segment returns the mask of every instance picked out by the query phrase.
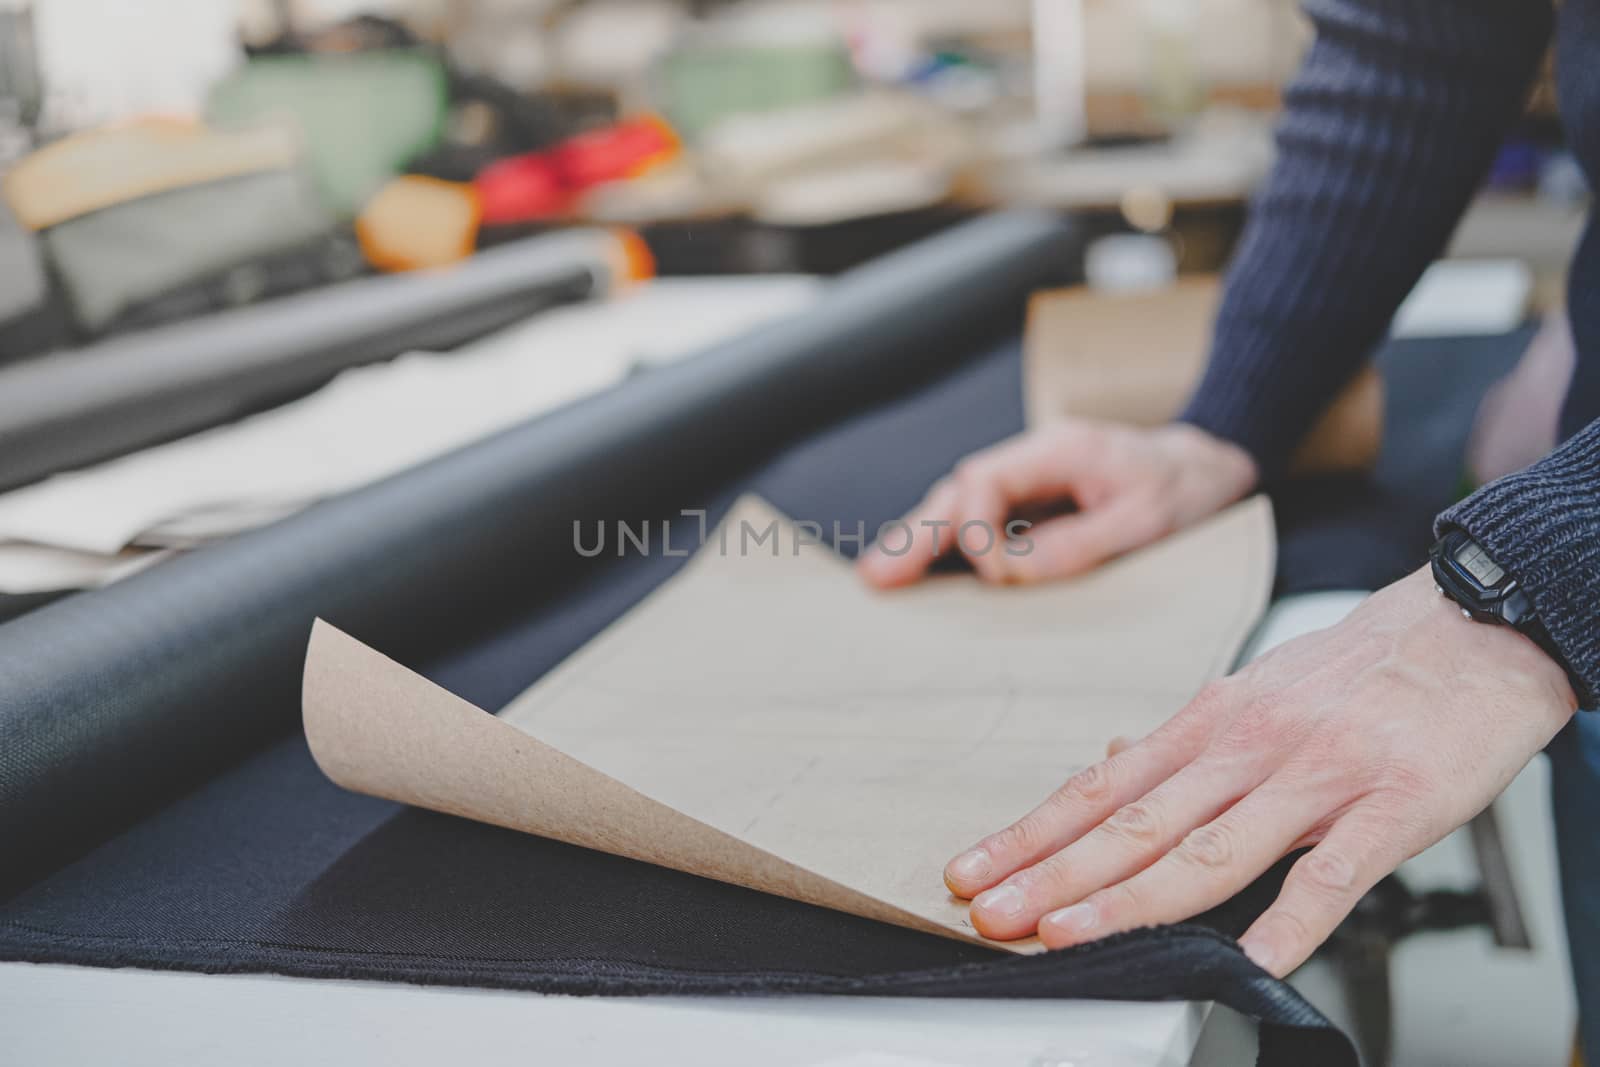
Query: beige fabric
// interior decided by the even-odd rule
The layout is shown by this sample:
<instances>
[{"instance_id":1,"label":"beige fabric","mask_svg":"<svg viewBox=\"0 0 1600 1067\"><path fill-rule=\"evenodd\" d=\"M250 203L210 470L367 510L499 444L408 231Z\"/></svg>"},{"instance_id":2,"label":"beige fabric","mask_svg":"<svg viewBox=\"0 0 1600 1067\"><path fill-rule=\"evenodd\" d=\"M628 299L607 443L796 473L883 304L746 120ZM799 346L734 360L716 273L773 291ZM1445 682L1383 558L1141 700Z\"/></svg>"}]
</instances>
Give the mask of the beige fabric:
<instances>
[{"instance_id":1,"label":"beige fabric","mask_svg":"<svg viewBox=\"0 0 1600 1067\"><path fill-rule=\"evenodd\" d=\"M943 889L940 869L950 856L1027 811L1074 771L1100 758L1110 737L1146 733L1179 709L1200 685L1228 669L1267 599L1273 570L1271 508L1260 497L1076 581L1026 588L988 588L970 576L947 575L890 595L867 590L843 561L758 500L745 498L683 571L537 684L497 720L321 622L308 651L304 690L305 728L316 761L333 780L352 789L600 849L926 931L977 941L963 904ZM1031 940L1005 946L1032 952Z\"/></svg>"},{"instance_id":2,"label":"beige fabric","mask_svg":"<svg viewBox=\"0 0 1600 1067\"><path fill-rule=\"evenodd\" d=\"M298 152L296 137L289 128L271 126L229 131L213 130L188 121L150 119L89 131L54 143L25 158L4 175L0 188L22 224L38 231L111 206L158 193L232 177L294 167Z\"/></svg>"}]
</instances>

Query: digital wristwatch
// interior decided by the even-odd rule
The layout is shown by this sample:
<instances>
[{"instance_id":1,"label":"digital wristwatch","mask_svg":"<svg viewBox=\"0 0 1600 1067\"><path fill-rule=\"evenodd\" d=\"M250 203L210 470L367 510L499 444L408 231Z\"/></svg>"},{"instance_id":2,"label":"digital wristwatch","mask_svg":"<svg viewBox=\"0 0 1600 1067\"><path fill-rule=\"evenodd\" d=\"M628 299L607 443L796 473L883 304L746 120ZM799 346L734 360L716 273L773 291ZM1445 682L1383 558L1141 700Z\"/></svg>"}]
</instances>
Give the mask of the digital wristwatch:
<instances>
[{"instance_id":1,"label":"digital wristwatch","mask_svg":"<svg viewBox=\"0 0 1600 1067\"><path fill-rule=\"evenodd\" d=\"M1539 617L1531 596L1516 577L1508 574L1465 530L1449 529L1430 550L1431 568L1437 590L1457 604L1464 616L1475 621L1509 626L1525 635L1556 661L1572 679L1572 672ZM1574 678L1574 690L1582 692Z\"/></svg>"}]
</instances>

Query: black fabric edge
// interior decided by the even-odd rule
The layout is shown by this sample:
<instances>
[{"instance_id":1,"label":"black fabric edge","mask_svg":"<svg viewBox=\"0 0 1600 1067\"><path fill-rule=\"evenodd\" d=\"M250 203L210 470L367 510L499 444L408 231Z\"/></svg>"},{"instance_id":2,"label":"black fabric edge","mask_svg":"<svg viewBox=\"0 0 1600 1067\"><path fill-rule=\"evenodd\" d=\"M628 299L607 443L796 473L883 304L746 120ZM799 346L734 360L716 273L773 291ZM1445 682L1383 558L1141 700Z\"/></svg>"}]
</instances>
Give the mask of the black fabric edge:
<instances>
[{"instance_id":1,"label":"black fabric edge","mask_svg":"<svg viewBox=\"0 0 1600 1067\"><path fill-rule=\"evenodd\" d=\"M860 976L789 973L696 972L601 960L566 959L535 961L405 954L377 955L246 941L162 941L62 935L16 923L0 921L0 961L226 974L269 973L302 978L395 981L424 986L463 986L571 996L764 995L833 995L984 999L1086 999L1147 1002L1215 1001L1255 1021L1261 1027L1260 1065L1355 1067L1359 1063L1350 1040L1292 988L1255 967L1229 937L1204 927L1185 924L1126 932L1073 948L1028 957L999 956L992 962Z\"/></svg>"}]
</instances>

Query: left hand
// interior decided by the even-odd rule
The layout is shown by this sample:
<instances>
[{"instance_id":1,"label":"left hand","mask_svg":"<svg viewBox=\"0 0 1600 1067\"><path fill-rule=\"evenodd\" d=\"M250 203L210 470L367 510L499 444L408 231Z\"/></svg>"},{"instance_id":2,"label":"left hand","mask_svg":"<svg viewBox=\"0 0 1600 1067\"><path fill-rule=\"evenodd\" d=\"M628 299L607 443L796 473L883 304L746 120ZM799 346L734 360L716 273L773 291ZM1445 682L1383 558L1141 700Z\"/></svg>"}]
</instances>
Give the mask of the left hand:
<instances>
[{"instance_id":1,"label":"left hand","mask_svg":"<svg viewBox=\"0 0 1600 1067\"><path fill-rule=\"evenodd\" d=\"M1224 902L1297 847L1314 846L1294 864L1277 899L1240 939L1245 952L1264 969L1281 977L1302 963L1378 880L1483 810L1573 715L1577 700L1561 667L1532 642L1509 628L1472 622L1439 593L1426 568L1373 595L1339 625L1284 644L1203 691L1162 728L1073 777L1030 814L949 862L944 879L956 895L972 899L971 920L983 936L1006 940L1036 933L1053 949L1148 925L1178 922Z\"/></svg>"}]
</instances>

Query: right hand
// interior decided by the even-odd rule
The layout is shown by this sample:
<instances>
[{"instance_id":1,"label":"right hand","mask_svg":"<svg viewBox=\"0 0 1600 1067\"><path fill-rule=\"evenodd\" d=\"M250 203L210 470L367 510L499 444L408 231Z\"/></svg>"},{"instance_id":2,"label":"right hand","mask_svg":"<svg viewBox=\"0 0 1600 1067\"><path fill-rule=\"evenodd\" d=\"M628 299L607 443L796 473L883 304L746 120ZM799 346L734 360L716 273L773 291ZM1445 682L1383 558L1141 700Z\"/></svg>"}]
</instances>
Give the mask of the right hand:
<instances>
[{"instance_id":1,"label":"right hand","mask_svg":"<svg viewBox=\"0 0 1600 1067\"><path fill-rule=\"evenodd\" d=\"M864 582L883 589L903 586L921 579L939 555L962 550L982 579L997 583L1032 583L1074 576L1210 516L1251 492L1260 477L1254 460L1238 446L1182 422L1151 429L1085 420L1072 420L1019 435L965 458L951 475L938 482L904 521L915 534L914 548L896 557L874 545L863 553L856 567ZM1033 547L1026 554L1008 554L1001 537L1017 508L1070 499L1078 510L1037 523L1025 532ZM958 534L964 523L985 522L997 537L988 551L970 553Z\"/></svg>"}]
</instances>

